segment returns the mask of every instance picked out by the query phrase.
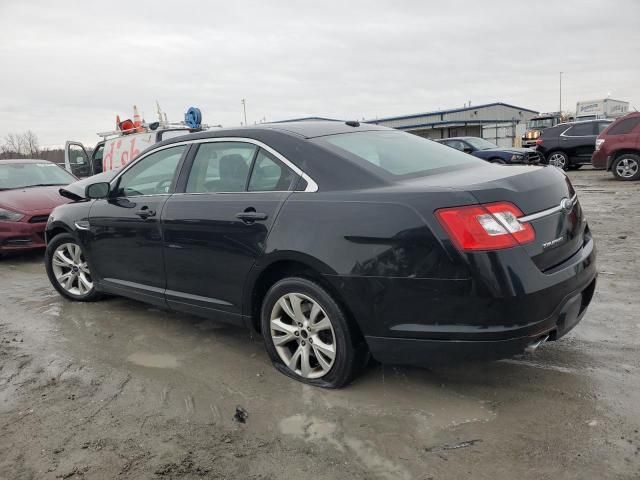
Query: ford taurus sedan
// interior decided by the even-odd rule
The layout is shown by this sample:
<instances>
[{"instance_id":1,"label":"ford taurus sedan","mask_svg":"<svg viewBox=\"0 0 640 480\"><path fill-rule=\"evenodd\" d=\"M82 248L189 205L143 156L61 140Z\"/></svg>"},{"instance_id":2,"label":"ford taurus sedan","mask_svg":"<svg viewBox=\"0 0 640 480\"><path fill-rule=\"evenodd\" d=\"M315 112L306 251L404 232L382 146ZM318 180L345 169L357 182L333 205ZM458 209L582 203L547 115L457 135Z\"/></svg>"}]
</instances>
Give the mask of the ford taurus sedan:
<instances>
[{"instance_id":1,"label":"ford taurus sedan","mask_svg":"<svg viewBox=\"0 0 640 480\"><path fill-rule=\"evenodd\" d=\"M383 363L420 364L507 357L564 335L581 320L594 292L596 274L594 242L573 187L563 172L555 168L522 166L504 168L411 134L372 125L326 121L275 124L186 135L156 144L106 181L93 177L67 187L64 194L77 200L54 210L47 227L46 269L52 285L67 299L92 302L105 294L121 295L163 307L247 326L261 333L271 360L279 371L302 382L325 387L341 387L353 379L371 356Z\"/></svg>"},{"instance_id":2,"label":"ford taurus sedan","mask_svg":"<svg viewBox=\"0 0 640 480\"><path fill-rule=\"evenodd\" d=\"M49 214L55 207L69 201L58 193L60 187L76 181L77 179L55 164L44 160L20 159L0 160L0 253L17 252L45 247L44 231Z\"/></svg>"}]
</instances>

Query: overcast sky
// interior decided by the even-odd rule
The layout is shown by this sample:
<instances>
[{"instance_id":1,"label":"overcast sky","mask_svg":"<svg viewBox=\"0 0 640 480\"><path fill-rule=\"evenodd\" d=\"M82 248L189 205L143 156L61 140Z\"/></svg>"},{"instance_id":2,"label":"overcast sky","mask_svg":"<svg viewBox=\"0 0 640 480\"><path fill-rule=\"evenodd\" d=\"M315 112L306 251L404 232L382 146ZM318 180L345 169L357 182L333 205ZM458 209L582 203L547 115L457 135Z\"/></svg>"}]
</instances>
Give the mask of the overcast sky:
<instances>
[{"instance_id":1,"label":"overcast sky","mask_svg":"<svg viewBox=\"0 0 640 480\"><path fill-rule=\"evenodd\" d=\"M640 0L414 1L242 1L224 2L170 1L64 1L0 0L0 142L7 133L33 129L43 145L59 145L69 138L95 145L97 132L113 128L116 113L123 119L131 116L132 104L137 104L149 122L155 119L156 98L173 122L181 120L188 105L200 106L206 123L233 126L243 121L240 99L246 98L248 123L309 116L357 119L398 115L498 101L542 111L558 110L558 75L563 70L563 108L574 109L576 101L610 97L629 101L640 110Z\"/></svg>"}]
</instances>

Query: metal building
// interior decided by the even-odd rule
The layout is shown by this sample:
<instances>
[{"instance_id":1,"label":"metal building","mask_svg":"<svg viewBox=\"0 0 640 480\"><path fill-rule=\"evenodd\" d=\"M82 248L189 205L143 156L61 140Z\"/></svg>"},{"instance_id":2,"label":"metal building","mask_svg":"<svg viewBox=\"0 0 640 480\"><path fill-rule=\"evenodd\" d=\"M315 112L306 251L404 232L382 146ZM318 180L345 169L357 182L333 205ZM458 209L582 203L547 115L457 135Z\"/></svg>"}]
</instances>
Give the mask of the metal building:
<instances>
[{"instance_id":1,"label":"metal building","mask_svg":"<svg viewBox=\"0 0 640 480\"><path fill-rule=\"evenodd\" d=\"M459 136L472 136L484 138L497 144L502 147L518 146L525 131L527 121L539 113L537 111L499 102L487 104L471 106L455 109L442 110L424 113L366 120L367 123L373 123L406 131L421 136L435 139Z\"/></svg>"}]
</instances>

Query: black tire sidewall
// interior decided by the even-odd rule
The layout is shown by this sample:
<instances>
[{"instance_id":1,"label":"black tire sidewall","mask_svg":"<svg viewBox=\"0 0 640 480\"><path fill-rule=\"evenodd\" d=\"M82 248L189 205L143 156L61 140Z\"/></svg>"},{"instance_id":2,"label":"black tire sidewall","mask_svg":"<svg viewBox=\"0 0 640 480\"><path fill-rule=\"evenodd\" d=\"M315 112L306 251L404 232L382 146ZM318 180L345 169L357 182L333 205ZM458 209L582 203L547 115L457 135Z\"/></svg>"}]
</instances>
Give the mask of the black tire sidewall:
<instances>
[{"instance_id":1,"label":"black tire sidewall","mask_svg":"<svg viewBox=\"0 0 640 480\"><path fill-rule=\"evenodd\" d=\"M64 297L70 300L85 302L94 301L100 298L100 294L96 290L94 285L90 293L83 295L75 295L65 290L59 283L55 276L52 266L52 256L56 249L63 243L72 243L77 245L82 249L84 255L84 249L74 236L68 233L64 233L55 236L47 245L45 252L45 268L49 279L53 287Z\"/></svg>"},{"instance_id":2,"label":"black tire sidewall","mask_svg":"<svg viewBox=\"0 0 640 480\"><path fill-rule=\"evenodd\" d=\"M630 154L624 154L616 158L613 163L611 167L611 171L615 179L621 181L632 181L640 179L640 168L635 175L629 178L622 177L617 174L616 167L622 160L627 159L631 159L638 163L640 167L640 155Z\"/></svg>"},{"instance_id":3,"label":"black tire sidewall","mask_svg":"<svg viewBox=\"0 0 640 480\"><path fill-rule=\"evenodd\" d=\"M354 337L347 319L342 309L327 291L315 282L306 278L296 277L290 277L279 281L270 288L264 299L261 310L261 326L266 350L275 368L282 373L303 383L326 388L338 388L344 386L354 378L363 362L359 361L359 350L354 341ZM330 372L320 379L308 379L300 376L288 368L282 361L272 342L270 331L270 315L273 307L279 298L288 293L294 292L304 294L320 304L332 323L336 345L336 358Z\"/></svg>"}]
</instances>

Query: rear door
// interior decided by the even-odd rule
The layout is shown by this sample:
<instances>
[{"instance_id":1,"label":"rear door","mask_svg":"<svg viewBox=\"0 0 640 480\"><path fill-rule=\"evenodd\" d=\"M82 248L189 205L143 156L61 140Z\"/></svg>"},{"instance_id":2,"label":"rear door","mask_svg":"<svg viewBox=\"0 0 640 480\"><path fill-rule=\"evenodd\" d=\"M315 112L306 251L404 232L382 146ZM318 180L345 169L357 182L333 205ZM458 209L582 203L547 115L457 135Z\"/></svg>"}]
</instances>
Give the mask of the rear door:
<instances>
[{"instance_id":1,"label":"rear door","mask_svg":"<svg viewBox=\"0 0 640 480\"><path fill-rule=\"evenodd\" d=\"M171 307L199 314L213 314L221 320L240 323L242 311L241 299L246 276L258 257L262 255L268 234L282 205L291 192L291 188L298 177L275 152L245 141L223 140L200 143L192 159L184 166L190 171L181 189L168 200L162 215L162 225L165 242L165 261L167 276L166 298Z\"/></svg>"},{"instance_id":2,"label":"rear door","mask_svg":"<svg viewBox=\"0 0 640 480\"><path fill-rule=\"evenodd\" d=\"M595 149L595 141L598 134L597 129L598 122L586 122L582 123L576 123L560 135L560 146L571 157L575 158L578 163L590 163L591 157Z\"/></svg>"}]
</instances>

